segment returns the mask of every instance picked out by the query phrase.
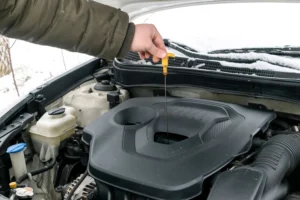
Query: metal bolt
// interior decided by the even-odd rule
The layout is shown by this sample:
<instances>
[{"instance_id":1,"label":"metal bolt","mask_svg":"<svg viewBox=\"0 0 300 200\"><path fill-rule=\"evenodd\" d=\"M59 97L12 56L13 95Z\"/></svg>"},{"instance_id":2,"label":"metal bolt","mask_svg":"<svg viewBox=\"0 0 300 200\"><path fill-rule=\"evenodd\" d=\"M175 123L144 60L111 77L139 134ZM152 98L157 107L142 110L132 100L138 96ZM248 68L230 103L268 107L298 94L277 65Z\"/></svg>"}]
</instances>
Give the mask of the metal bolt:
<instances>
[{"instance_id":1,"label":"metal bolt","mask_svg":"<svg viewBox=\"0 0 300 200\"><path fill-rule=\"evenodd\" d=\"M40 94L39 93L36 97L36 100L43 100L44 99L44 95Z\"/></svg>"},{"instance_id":2,"label":"metal bolt","mask_svg":"<svg viewBox=\"0 0 300 200\"><path fill-rule=\"evenodd\" d=\"M102 80L102 82L100 82L104 85L109 85L111 83L107 80Z\"/></svg>"}]
</instances>

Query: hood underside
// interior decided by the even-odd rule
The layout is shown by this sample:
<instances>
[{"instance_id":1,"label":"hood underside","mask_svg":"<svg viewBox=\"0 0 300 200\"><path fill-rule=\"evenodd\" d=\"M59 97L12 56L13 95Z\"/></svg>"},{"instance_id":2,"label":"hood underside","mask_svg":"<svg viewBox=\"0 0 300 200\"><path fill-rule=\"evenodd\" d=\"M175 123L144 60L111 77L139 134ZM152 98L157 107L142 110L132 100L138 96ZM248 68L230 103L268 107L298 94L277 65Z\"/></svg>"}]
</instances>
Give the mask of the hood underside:
<instances>
[{"instance_id":1,"label":"hood underside","mask_svg":"<svg viewBox=\"0 0 300 200\"><path fill-rule=\"evenodd\" d=\"M95 1L118 8L128 13L130 17L131 21L138 17L142 15L158 11L166 10L168 9L182 7L198 5L216 4L231 3L248 3L261 2L272 3L270 2L276 3L276 2L280 3L284 2L285 3L300 3L300 1L298 0L93 0Z\"/></svg>"}]
</instances>

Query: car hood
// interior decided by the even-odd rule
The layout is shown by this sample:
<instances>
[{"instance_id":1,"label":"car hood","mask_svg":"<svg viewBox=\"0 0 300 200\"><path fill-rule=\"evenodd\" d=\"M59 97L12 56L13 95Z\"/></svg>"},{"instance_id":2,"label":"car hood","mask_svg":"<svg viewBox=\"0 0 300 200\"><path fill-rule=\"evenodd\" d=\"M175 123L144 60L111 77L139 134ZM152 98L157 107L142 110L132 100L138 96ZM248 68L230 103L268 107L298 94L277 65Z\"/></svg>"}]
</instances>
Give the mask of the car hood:
<instances>
[{"instance_id":1,"label":"car hood","mask_svg":"<svg viewBox=\"0 0 300 200\"><path fill-rule=\"evenodd\" d=\"M137 17L141 16L141 15L157 11L160 11L172 8L184 7L187 6L212 4L235 3L242 3L265 2L275 2L296 3L300 3L300 0L94 0L94 1L108 5L118 8L119 8L129 14L131 20L133 20Z\"/></svg>"}]
</instances>

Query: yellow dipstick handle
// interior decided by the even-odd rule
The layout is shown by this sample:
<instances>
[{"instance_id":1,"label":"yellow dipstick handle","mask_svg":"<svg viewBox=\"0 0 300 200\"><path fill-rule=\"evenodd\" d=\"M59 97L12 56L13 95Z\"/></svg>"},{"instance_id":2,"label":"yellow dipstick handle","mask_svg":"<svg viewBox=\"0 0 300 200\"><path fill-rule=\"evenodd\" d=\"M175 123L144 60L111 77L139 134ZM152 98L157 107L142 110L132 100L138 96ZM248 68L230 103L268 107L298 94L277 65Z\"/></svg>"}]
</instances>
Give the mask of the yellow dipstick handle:
<instances>
[{"instance_id":1,"label":"yellow dipstick handle","mask_svg":"<svg viewBox=\"0 0 300 200\"><path fill-rule=\"evenodd\" d=\"M13 182L9 183L10 190L11 189L16 189L17 187L17 183L16 182Z\"/></svg>"},{"instance_id":2,"label":"yellow dipstick handle","mask_svg":"<svg viewBox=\"0 0 300 200\"><path fill-rule=\"evenodd\" d=\"M168 68L167 70L168 66L168 63L169 57L175 58L175 54L171 53L167 53L166 58L165 56L162 60L163 72L164 76L167 76L168 72Z\"/></svg>"}]
</instances>

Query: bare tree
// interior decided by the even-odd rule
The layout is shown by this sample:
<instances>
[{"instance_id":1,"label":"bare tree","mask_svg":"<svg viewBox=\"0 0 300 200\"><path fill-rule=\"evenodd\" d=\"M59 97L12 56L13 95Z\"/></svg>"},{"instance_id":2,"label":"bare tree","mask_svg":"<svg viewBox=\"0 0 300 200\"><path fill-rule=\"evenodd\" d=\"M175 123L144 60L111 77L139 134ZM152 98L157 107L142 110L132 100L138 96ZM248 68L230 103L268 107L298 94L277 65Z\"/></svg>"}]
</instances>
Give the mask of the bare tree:
<instances>
[{"instance_id":1,"label":"bare tree","mask_svg":"<svg viewBox=\"0 0 300 200\"><path fill-rule=\"evenodd\" d=\"M10 73L11 71L11 69L9 61L9 48L7 48L8 41L5 37L1 36L0 37L0 77L1 77Z\"/></svg>"},{"instance_id":2,"label":"bare tree","mask_svg":"<svg viewBox=\"0 0 300 200\"><path fill-rule=\"evenodd\" d=\"M8 39L0 35L0 77L11 73L12 75L13 80L18 96L20 96L18 87L16 81L14 72L12 64L12 60L11 57L9 44Z\"/></svg>"}]
</instances>

